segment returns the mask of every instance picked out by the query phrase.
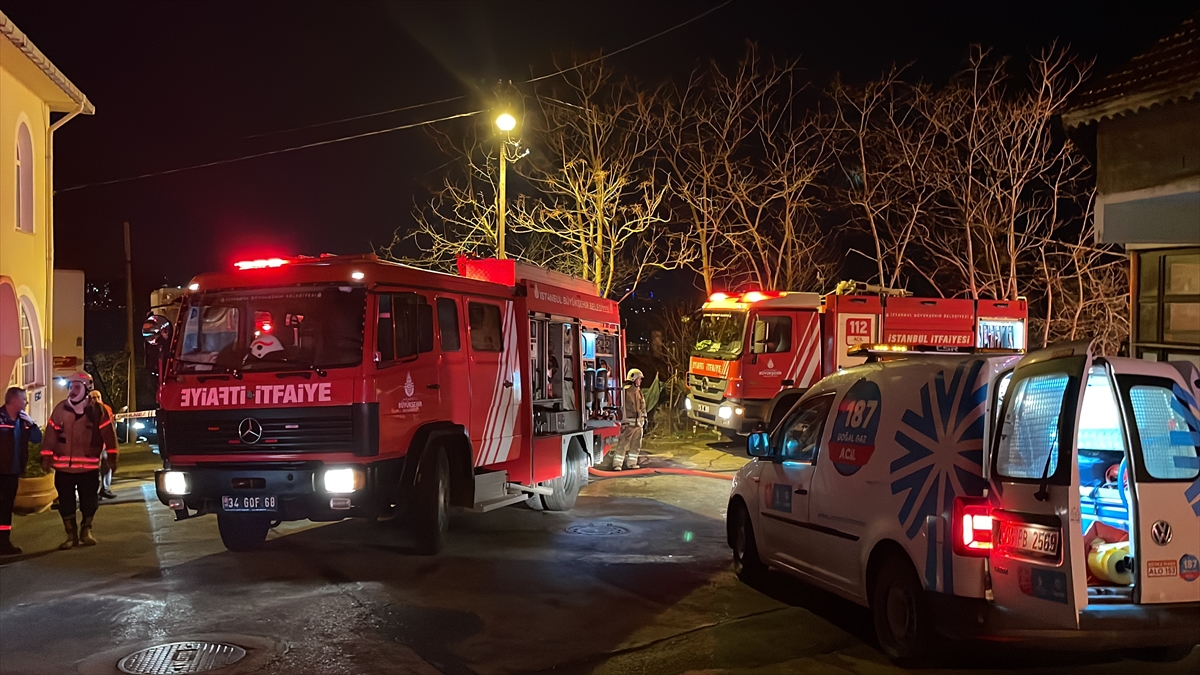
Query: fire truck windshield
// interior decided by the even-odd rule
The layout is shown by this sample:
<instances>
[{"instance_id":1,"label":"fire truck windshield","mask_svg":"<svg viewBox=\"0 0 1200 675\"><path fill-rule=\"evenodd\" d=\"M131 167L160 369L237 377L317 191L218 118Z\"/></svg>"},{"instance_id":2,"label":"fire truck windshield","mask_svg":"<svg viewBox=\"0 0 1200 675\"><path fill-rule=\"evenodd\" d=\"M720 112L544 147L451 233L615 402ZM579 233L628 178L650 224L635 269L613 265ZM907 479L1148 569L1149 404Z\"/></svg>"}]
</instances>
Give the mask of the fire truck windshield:
<instances>
[{"instance_id":1,"label":"fire truck windshield","mask_svg":"<svg viewBox=\"0 0 1200 675\"><path fill-rule=\"evenodd\" d=\"M186 373L327 368L354 366L362 362L366 289L344 286L309 286L214 292L192 296L183 310L176 356L177 372Z\"/></svg>"},{"instance_id":2,"label":"fire truck windshield","mask_svg":"<svg viewBox=\"0 0 1200 675\"><path fill-rule=\"evenodd\" d=\"M746 312L705 312L702 317L696 344L693 349L693 355L725 358L729 359L738 357L743 351L746 316Z\"/></svg>"}]
</instances>

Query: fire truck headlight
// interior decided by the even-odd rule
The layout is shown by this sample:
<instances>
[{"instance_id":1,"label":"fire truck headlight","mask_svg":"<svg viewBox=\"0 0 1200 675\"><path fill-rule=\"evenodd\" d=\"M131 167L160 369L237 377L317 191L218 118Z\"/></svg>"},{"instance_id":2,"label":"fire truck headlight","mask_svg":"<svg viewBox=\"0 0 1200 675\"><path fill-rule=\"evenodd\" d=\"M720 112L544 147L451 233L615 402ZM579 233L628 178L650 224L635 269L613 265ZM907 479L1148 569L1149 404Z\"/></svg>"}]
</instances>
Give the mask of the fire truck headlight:
<instances>
[{"instance_id":1,"label":"fire truck headlight","mask_svg":"<svg viewBox=\"0 0 1200 675\"><path fill-rule=\"evenodd\" d=\"M170 495L186 495L190 493L190 482L186 473L177 471L167 471L160 474L161 487L163 492Z\"/></svg>"},{"instance_id":2,"label":"fire truck headlight","mask_svg":"<svg viewBox=\"0 0 1200 675\"><path fill-rule=\"evenodd\" d=\"M323 476L323 484L326 492L336 494L349 494L361 489L365 484L365 475L362 471L351 468L340 468L336 469L327 469Z\"/></svg>"},{"instance_id":3,"label":"fire truck headlight","mask_svg":"<svg viewBox=\"0 0 1200 675\"><path fill-rule=\"evenodd\" d=\"M730 419L733 415L734 411L732 407L728 406L721 406L718 410L718 417L721 419L726 420Z\"/></svg>"},{"instance_id":4,"label":"fire truck headlight","mask_svg":"<svg viewBox=\"0 0 1200 675\"><path fill-rule=\"evenodd\" d=\"M736 408L735 407L734 413L739 416L744 414L744 409L740 407Z\"/></svg>"},{"instance_id":5,"label":"fire truck headlight","mask_svg":"<svg viewBox=\"0 0 1200 675\"><path fill-rule=\"evenodd\" d=\"M691 411L693 407L692 402L689 398L685 398L684 403L685 410L690 411Z\"/></svg>"}]
</instances>

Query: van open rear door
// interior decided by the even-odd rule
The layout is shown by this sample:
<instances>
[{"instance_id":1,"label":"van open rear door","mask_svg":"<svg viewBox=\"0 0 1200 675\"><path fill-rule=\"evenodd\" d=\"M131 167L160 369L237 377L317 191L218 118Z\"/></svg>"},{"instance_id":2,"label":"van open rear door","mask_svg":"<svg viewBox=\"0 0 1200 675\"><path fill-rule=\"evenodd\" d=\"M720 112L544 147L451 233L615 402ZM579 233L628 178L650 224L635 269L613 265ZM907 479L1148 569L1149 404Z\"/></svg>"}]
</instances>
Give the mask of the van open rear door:
<instances>
[{"instance_id":1,"label":"van open rear door","mask_svg":"<svg viewBox=\"0 0 1200 675\"><path fill-rule=\"evenodd\" d=\"M1189 367L1180 370L1172 364L1117 358L1111 365L1118 387L1132 451L1130 478L1135 496L1134 551L1138 566L1135 600L1141 603L1175 603L1200 601L1200 461L1197 448L1200 444L1200 410L1196 398L1196 371Z\"/></svg>"},{"instance_id":2,"label":"van open rear door","mask_svg":"<svg viewBox=\"0 0 1200 675\"><path fill-rule=\"evenodd\" d=\"M1083 550L1079 500L1080 481L1076 459L1076 433L1085 379L1091 367L1092 357L1089 343L1072 343L1028 354L1018 364L1004 395L992 454L991 481L994 527L990 564L993 595L996 605L1056 627L1078 628L1080 610L1087 606L1086 562Z\"/></svg>"}]
</instances>

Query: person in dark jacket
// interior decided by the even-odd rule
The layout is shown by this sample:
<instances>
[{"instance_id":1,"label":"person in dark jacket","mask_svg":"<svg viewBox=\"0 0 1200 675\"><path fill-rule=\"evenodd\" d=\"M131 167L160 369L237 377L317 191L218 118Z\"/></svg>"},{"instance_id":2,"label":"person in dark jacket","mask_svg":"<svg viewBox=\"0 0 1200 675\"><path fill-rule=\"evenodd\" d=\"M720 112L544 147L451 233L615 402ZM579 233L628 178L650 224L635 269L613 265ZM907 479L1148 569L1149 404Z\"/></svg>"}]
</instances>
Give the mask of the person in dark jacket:
<instances>
[{"instance_id":1,"label":"person in dark jacket","mask_svg":"<svg viewBox=\"0 0 1200 675\"><path fill-rule=\"evenodd\" d=\"M116 471L117 443L112 417L103 404L88 399L93 379L87 373L79 372L67 378L68 396L55 407L48 421L42 452L43 467L55 469L55 486L58 492L59 509L68 539L59 548L64 550L79 546L91 546L98 543L92 534L93 519L98 507L99 498L101 452L109 448L107 463L110 469ZM83 519L81 523L76 522L76 492Z\"/></svg>"},{"instance_id":2,"label":"person in dark jacket","mask_svg":"<svg viewBox=\"0 0 1200 675\"><path fill-rule=\"evenodd\" d=\"M24 411L27 404L26 392L18 387L12 387L5 392L4 404L0 409L0 556L19 555L23 550L11 544L12 511L18 487L18 482L28 460L28 447L30 443L39 443L42 439L41 430Z\"/></svg>"}]
</instances>

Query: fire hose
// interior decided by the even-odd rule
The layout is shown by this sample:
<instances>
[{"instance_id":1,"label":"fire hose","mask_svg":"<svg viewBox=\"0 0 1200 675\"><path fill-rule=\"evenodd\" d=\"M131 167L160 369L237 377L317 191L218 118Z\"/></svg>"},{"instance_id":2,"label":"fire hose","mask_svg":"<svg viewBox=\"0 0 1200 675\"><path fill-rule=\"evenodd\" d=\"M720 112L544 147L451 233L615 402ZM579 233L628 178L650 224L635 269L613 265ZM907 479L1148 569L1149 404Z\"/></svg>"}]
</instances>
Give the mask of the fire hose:
<instances>
[{"instance_id":1,"label":"fire hose","mask_svg":"<svg viewBox=\"0 0 1200 675\"><path fill-rule=\"evenodd\" d=\"M685 475L719 479L732 481L734 476L729 474L682 468L644 468L614 471L606 471L590 467L589 474L595 476L606 478L630 477L656 475Z\"/></svg>"}]
</instances>

